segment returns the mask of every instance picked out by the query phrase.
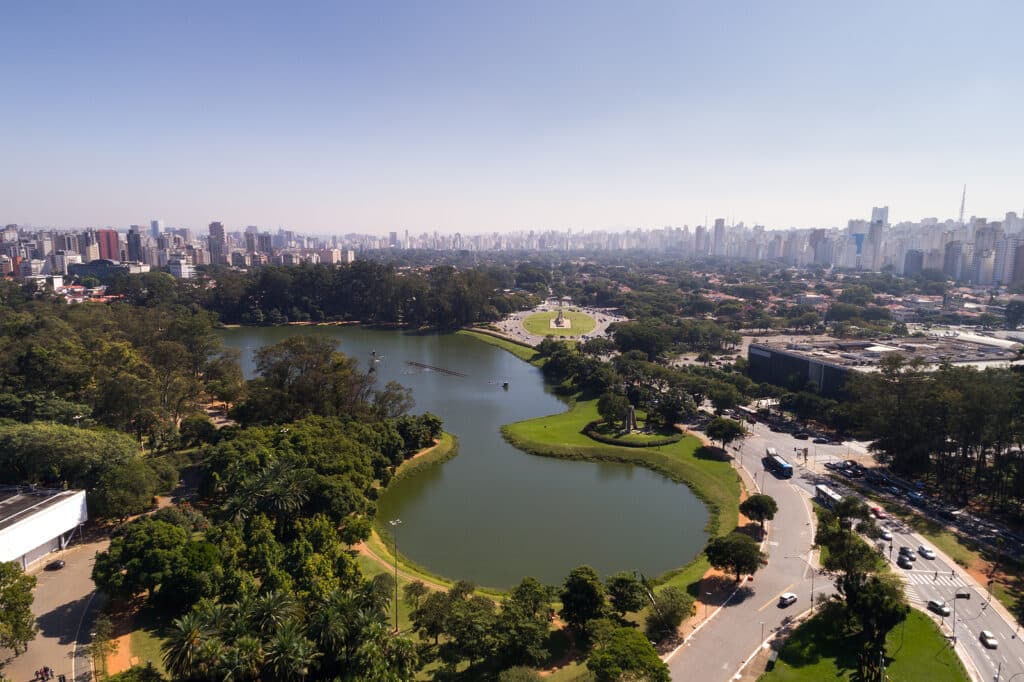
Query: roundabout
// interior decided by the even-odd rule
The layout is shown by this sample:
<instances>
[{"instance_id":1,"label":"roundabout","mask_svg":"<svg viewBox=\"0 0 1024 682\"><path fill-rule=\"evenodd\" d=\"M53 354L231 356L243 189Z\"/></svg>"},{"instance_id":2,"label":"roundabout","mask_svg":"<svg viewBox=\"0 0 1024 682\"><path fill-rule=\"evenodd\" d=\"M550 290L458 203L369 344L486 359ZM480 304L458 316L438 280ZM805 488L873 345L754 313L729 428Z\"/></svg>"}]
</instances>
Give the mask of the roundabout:
<instances>
[{"instance_id":1,"label":"roundabout","mask_svg":"<svg viewBox=\"0 0 1024 682\"><path fill-rule=\"evenodd\" d=\"M597 321L588 314L574 311L561 311L561 320L559 320L560 311L555 310L530 314L522 320L522 324L526 331L533 335L544 337L549 335L565 337L576 337L586 335L593 331L597 325Z\"/></svg>"}]
</instances>

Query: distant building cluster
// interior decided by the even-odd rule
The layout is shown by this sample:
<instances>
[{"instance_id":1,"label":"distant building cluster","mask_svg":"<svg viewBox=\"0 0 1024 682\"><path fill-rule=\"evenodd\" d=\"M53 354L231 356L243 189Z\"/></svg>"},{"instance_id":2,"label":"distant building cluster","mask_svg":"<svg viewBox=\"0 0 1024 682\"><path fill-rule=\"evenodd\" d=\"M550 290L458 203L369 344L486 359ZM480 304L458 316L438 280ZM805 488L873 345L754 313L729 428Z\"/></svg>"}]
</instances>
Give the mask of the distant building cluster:
<instances>
[{"instance_id":1,"label":"distant building cluster","mask_svg":"<svg viewBox=\"0 0 1024 682\"><path fill-rule=\"evenodd\" d=\"M1024 219L1011 211L1000 221L975 218L942 221L935 218L889 224L888 207L874 207L869 220L853 219L844 227L769 230L760 225L729 224L721 217L707 225L628 230L619 232L534 230L508 233L455 234L391 232L386 236L355 234L328 237L303 235L291 230L266 231L254 226L232 231L219 221L209 223L206 234L197 235L189 228L165 227L160 219L151 221L148 231L134 224L125 232L108 228L73 231L27 230L11 224L4 229L0 246L0 272L20 277L54 274L72 274L79 266L100 260L166 269L177 278L192 278L195 266L214 263L243 268L260 265L292 265L302 263L351 263L357 251L416 249L446 251L609 251L639 249L672 252L684 257L718 257L757 261L776 261L798 267L836 267L866 271L892 270L895 274L914 276L926 270L941 272L949 279L981 286L1024 284Z\"/></svg>"}]
</instances>

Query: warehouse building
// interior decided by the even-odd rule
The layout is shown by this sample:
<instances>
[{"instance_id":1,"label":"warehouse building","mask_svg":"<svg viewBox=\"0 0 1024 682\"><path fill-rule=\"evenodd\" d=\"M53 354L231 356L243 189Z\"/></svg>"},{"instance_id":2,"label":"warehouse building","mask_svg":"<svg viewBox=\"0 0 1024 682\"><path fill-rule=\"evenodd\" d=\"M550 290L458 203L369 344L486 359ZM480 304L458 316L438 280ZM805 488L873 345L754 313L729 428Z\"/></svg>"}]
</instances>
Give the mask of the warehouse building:
<instances>
[{"instance_id":1,"label":"warehouse building","mask_svg":"<svg viewBox=\"0 0 1024 682\"><path fill-rule=\"evenodd\" d=\"M777 385L799 391L812 383L820 395L832 398L839 397L849 372L878 372L880 358L886 355L899 354L908 362L916 358L922 360L924 371L933 371L944 363L956 366L971 366L979 369L1008 367L1022 364L1018 350L1022 345L1012 340L995 338L976 334L946 332L923 337L906 337L885 342L836 340L804 342L771 341L751 344L748 350L749 374L753 380Z\"/></svg>"},{"instance_id":2,"label":"warehouse building","mask_svg":"<svg viewBox=\"0 0 1024 682\"><path fill-rule=\"evenodd\" d=\"M0 562L16 561L24 569L41 560L51 553L65 548L74 534L88 520L85 491L43 489L32 486L0 487Z\"/></svg>"}]
</instances>

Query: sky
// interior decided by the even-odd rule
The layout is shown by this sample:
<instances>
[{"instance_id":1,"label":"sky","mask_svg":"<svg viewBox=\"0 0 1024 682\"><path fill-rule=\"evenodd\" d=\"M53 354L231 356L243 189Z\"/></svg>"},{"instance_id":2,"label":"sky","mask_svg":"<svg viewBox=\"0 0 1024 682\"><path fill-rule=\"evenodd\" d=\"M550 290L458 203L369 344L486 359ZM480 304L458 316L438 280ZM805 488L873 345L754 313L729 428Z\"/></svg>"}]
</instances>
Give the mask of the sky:
<instances>
[{"instance_id":1,"label":"sky","mask_svg":"<svg viewBox=\"0 0 1024 682\"><path fill-rule=\"evenodd\" d=\"M219 219L230 229L251 225L315 233L598 229L698 225L717 217L775 228L844 225L849 218L869 218L872 205L890 205L890 221L957 217L962 186L967 185L967 214L999 219L1008 210L1024 211L1024 4L1018 1L690 2L571 0L375 2L47 2L9 0L0 4L0 222L59 227L126 225L160 218L169 226L200 227Z\"/></svg>"}]
</instances>

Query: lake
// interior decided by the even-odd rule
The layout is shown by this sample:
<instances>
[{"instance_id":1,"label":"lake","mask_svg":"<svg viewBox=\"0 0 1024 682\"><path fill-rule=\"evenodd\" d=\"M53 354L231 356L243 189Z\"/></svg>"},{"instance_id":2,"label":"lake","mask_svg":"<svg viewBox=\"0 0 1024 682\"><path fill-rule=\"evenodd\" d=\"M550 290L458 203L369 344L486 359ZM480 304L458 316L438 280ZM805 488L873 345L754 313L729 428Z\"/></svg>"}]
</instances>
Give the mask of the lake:
<instances>
[{"instance_id":1,"label":"lake","mask_svg":"<svg viewBox=\"0 0 1024 682\"><path fill-rule=\"evenodd\" d=\"M704 547L708 511L689 489L645 468L626 464L571 461L529 455L504 442L499 429L503 424L564 411L567 406L550 392L537 368L494 346L460 335L417 335L406 332L373 330L355 326L229 328L219 332L225 344L240 349L247 379L254 375L253 351L299 333L336 338L339 351L358 359L365 369L375 351L380 384L393 379L412 389L417 412L430 411L443 419L445 430L459 437L458 456L393 483L377 502L380 520L400 518L399 549L406 557L436 574L498 588L508 588L528 574L548 584L559 584L573 567L587 563L605 577L620 570L637 570L652 577L689 562ZM410 366L409 361L456 371L467 376L456 376Z\"/></svg>"}]
</instances>

